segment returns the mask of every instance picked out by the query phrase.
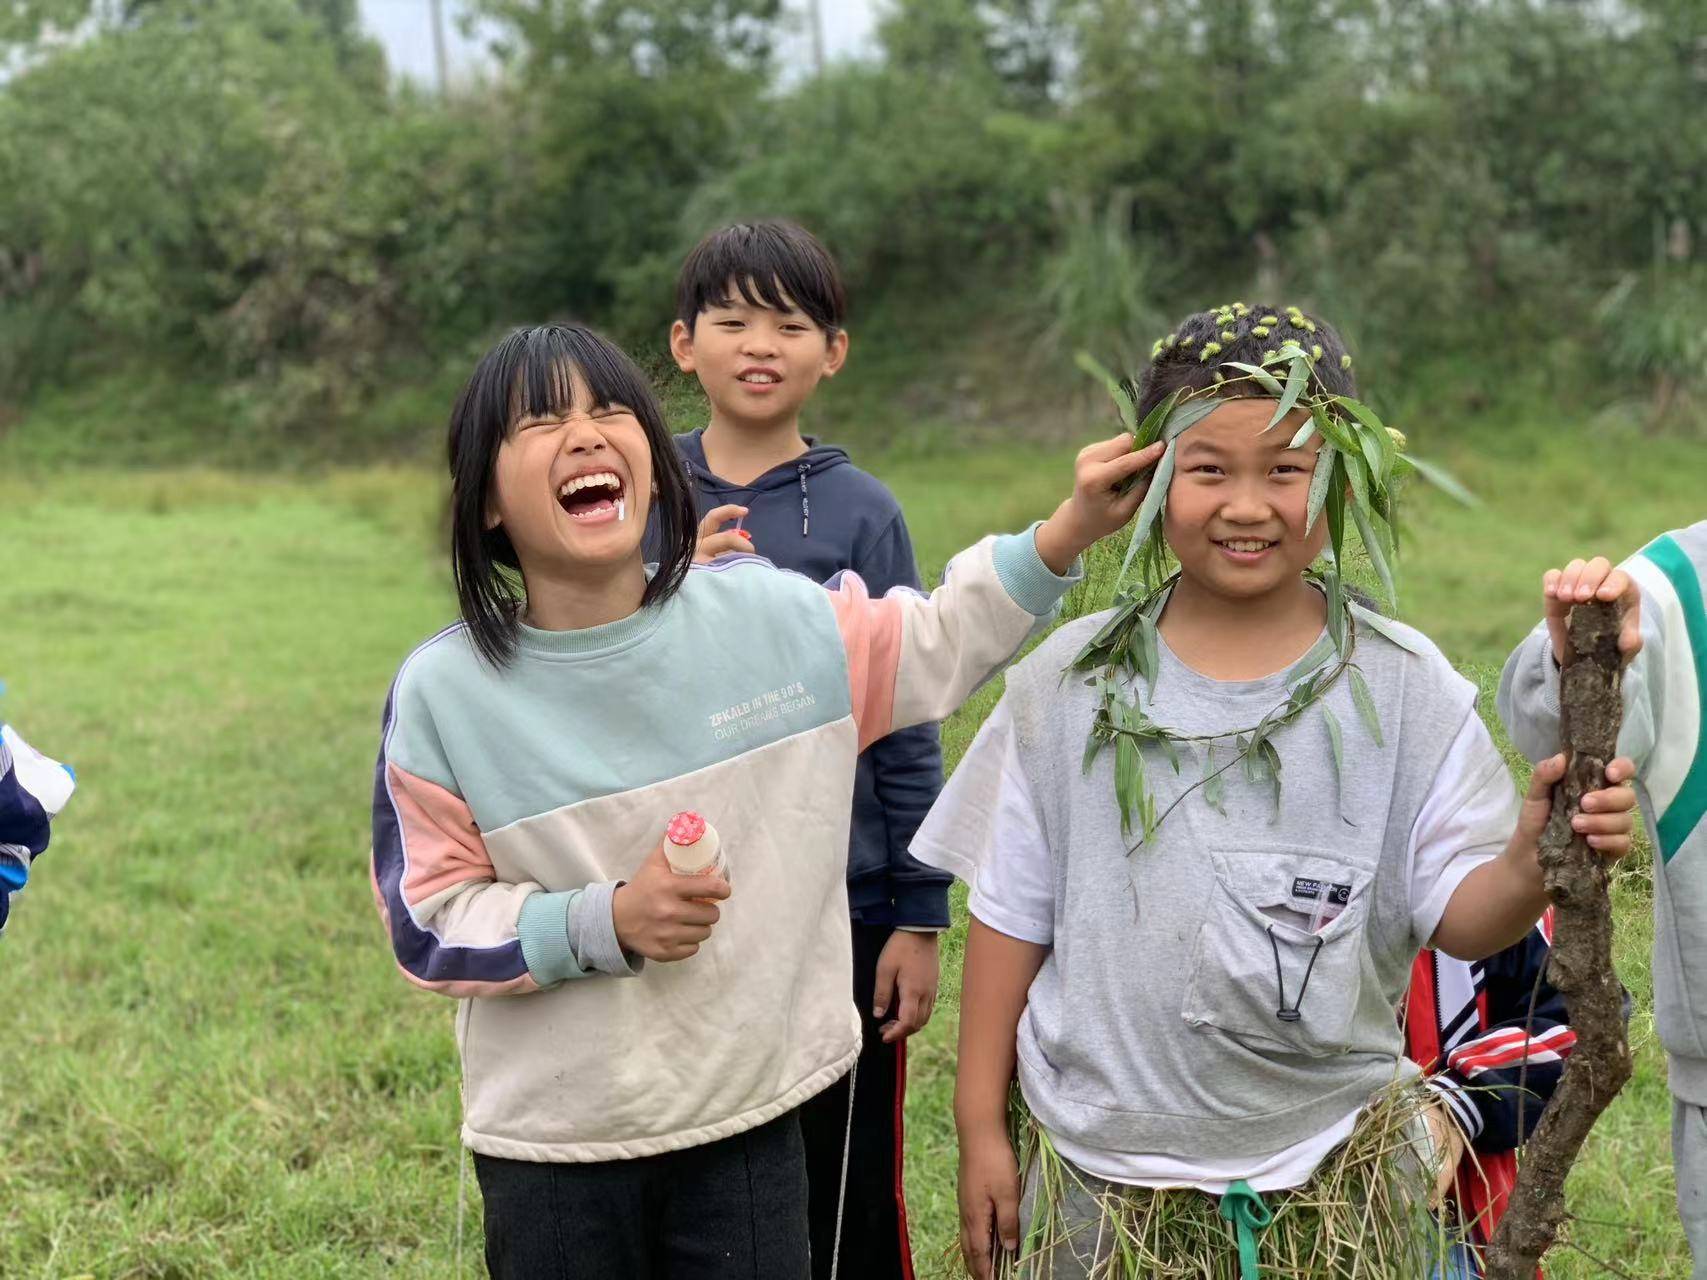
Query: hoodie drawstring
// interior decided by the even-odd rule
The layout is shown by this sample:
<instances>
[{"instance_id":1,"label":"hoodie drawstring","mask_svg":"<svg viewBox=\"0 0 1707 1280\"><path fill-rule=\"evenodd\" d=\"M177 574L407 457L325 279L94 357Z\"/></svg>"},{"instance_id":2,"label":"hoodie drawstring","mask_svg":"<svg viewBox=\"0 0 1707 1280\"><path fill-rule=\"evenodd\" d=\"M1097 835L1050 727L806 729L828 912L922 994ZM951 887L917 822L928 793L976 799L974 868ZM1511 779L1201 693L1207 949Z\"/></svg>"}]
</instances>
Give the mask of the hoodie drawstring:
<instances>
[{"instance_id":1,"label":"hoodie drawstring","mask_svg":"<svg viewBox=\"0 0 1707 1280\"><path fill-rule=\"evenodd\" d=\"M798 464L797 469L801 493L802 521L802 538L807 537L809 533L809 497L807 485L807 478L810 468L810 464L804 461Z\"/></svg>"}]
</instances>

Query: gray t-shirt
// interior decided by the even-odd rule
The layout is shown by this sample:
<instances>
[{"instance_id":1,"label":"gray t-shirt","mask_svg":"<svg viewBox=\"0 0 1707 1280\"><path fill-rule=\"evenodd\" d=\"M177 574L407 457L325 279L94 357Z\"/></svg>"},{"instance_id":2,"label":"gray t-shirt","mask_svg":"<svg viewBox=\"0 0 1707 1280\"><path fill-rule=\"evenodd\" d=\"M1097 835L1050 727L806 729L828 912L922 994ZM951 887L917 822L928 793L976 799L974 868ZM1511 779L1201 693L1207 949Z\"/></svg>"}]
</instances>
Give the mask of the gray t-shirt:
<instances>
[{"instance_id":1,"label":"gray t-shirt","mask_svg":"<svg viewBox=\"0 0 1707 1280\"><path fill-rule=\"evenodd\" d=\"M1098 1171L1125 1180L1178 1179L1180 1159L1215 1153L1216 1173L1257 1167L1331 1129L1385 1083L1410 1075L1393 1014L1412 962L1464 876L1502 848L1516 820L1517 791L1475 710L1475 691L1426 641L1410 632L1417 655L1361 628L1356 659L1372 687L1384 730L1379 748L1360 722L1343 680L1327 697L1345 733L1345 780L1337 785L1322 714L1314 709L1275 738L1282 762L1282 798L1229 770L1223 817L1199 793L1186 797L1146 848L1120 834L1109 750L1085 777L1080 766L1095 695L1062 670L1103 617L1071 623L1010 674L1007 695L922 828L913 852L971 882L973 912L996 929L1053 947L1030 993L1019 1035L1021 1088L1044 1126L1079 1149L1157 1158ZM1156 691L1140 690L1153 718L1190 734L1248 727L1285 697L1285 677L1218 683L1189 668L1164 647ZM1202 759L1187 751L1178 777L1159 752L1145 755L1159 811L1202 774Z\"/></svg>"}]
</instances>

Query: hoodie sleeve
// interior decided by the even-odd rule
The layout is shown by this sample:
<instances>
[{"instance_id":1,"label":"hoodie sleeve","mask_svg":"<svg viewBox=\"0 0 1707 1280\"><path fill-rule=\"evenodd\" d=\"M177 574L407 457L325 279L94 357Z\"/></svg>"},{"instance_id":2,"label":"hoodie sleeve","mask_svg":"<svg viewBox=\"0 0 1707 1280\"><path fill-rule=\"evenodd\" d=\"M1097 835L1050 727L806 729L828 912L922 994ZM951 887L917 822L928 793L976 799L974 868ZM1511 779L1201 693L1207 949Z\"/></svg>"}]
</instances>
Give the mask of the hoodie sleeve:
<instances>
[{"instance_id":1,"label":"hoodie sleeve","mask_svg":"<svg viewBox=\"0 0 1707 1280\"><path fill-rule=\"evenodd\" d=\"M371 888L400 970L413 984L456 998L523 994L600 972L623 977L638 970L617 944L611 908L616 883L551 894L534 882L510 883L499 879L478 826L446 760L426 700L404 670L388 698L374 784Z\"/></svg>"},{"instance_id":2,"label":"hoodie sleeve","mask_svg":"<svg viewBox=\"0 0 1707 1280\"><path fill-rule=\"evenodd\" d=\"M886 822L888 891L897 927L946 929L949 923L948 891L952 877L913 858L907 850L943 784L939 725L933 722L901 729L872 743L868 750L876 794ZM898 588L917 592L921 588L914 552L904 518L898 510L891 522L855 555L852 567L875 595L885 595Z\"/></svg>"},{"instance_id":3,"label":"hoodie sleeve","mask_svg":"<svg viewBox=\"0 0 1707 1280\"><path fill-rule=\"evenodd\" d=\"M64 808L76 783L70 769L35 750L9 725L0 725L0 931L4 930L13 897L24 888L34 860L44 852L49 844L51 820Z\"/></svg>"},{"instance_id":4,"label":"hoodie sleeve","mask_svg":"<svg viewBox=\"0 0 1707 1280\"><path fill-rule=\"evenodd\" d=\"M875 599L857 573L840 573L825 583L847 659L852 708L861 751L897 729L945 718L1017 654L1030 636L1044 629L1064 593L1083 575L1077 562L1069 576L1057 576L1044 564L1035 548L1035 525L1023 533L988 538L954 557L946 568L942 584L928 596L901 587Z\"/></svg>"}]
</instances>

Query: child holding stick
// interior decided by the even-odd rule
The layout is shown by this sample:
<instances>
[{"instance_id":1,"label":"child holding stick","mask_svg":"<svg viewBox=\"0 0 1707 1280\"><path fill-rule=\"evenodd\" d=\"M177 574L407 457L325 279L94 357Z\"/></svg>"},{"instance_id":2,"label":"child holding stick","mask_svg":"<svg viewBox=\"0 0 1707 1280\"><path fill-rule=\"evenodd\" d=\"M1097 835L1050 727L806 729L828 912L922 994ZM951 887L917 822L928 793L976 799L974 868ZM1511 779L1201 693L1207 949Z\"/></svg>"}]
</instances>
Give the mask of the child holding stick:
<instances>
[{"instance_id":1,"label":"child holding stick","mask_svg":"<svg viewBox=\"0 0 1707 1280\"><path fill-rule=\"evenodd\" d=\"M1476 710L1475 690L1421 634L1351 603L1339 574L1349 522L1390 584L1396 441L1354 394L1349 358L1332 328L1299 310L1233 305L1191 316L1156 347L1127 415L1140 437L1168 443L1134 530L1132 551L1151 588L1123 596L1117 610L1068 623L1009 673L1006 691L922 828L913 851L971 884L956 1098L963 1256L980 1279L1005 1255L1031 1277L1233 1276L1260 1263L1294 1275L1428 1277L1452 1243L1425 1213L1440 1157L1423 1138L1427 1116L1452 1124L1446 1105L1416 1089L1394 1013L1420 948L1479 959L1524 937L1547 905L1535 852L1563 758L1544 761L1523 804ZM1608 857L1628 849L1631 798L1615 787L1594 795L1580 827ZM1030 1141L1023 1165L1008 1135L1009 1084L1016 1072ZM1326 572L1310 570L1332 538ZM1166 550L1179 569L1162 580Z\"/></svg>"},{"instance_id":2,"label":"child holding stick","mask_svg":"<svg viewBox=\"0 0 1707 1280\"><path fill-rule=\"evenodd\" d=\"M1667 1055L1673 1103L1672 1136L1679 1210L1693 1256L1695 1280L1707 1280L1707 606L1707 525L1706 521L1661 535L1617 568L1605 557L1574 560L1543 575L1543 619L1505 663L1497 707L1517 747L1532 759L1556 749L1559 740L1560 670L1567 644L1566 620L1572 606L1592 600L1621 601L1625 606L1619 646L1628 660L1623 683L1624 719L1618 750L1636 763L1635 789L1656 846L1654 984L1656 1022Z\"/></svg>"}]
</instances>

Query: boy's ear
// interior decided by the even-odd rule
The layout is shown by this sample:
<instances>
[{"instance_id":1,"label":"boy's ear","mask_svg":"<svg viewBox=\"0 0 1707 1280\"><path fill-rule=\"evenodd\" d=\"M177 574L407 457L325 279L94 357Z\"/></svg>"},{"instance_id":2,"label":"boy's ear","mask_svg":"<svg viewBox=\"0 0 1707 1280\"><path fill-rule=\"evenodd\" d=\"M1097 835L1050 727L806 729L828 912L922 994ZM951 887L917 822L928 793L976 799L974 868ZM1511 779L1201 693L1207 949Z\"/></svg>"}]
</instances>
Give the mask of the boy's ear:
<instances>
[{"instance_id":1,"label":"boy's ear","mask_svg":"<svg viewBox=\"0 0 1707 1280\"><path fill-rule=\"evenodd\" d=\"M681 372L690 374L694 372L693 345L693 329L685 322L677 318L671 325L669 343L671 354Z\"/></svg>"},{"instance_id":2,"label":"boy's ear","mask_svg":"<svg viewBox=\"0 0 1707 1280\"><path fill-rule=\"evenodd\" d=\"M827 352L822 375L826 378L835 376L845 364L849 346L849 335L845 329L839 329L832 338L827 339Z\"/></svg>"}]
</instances>

